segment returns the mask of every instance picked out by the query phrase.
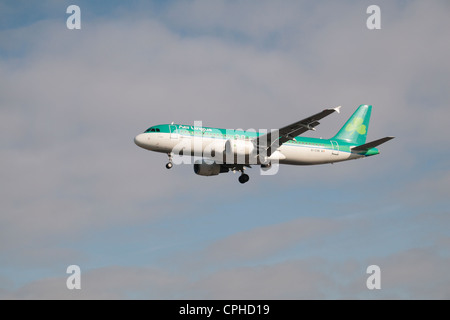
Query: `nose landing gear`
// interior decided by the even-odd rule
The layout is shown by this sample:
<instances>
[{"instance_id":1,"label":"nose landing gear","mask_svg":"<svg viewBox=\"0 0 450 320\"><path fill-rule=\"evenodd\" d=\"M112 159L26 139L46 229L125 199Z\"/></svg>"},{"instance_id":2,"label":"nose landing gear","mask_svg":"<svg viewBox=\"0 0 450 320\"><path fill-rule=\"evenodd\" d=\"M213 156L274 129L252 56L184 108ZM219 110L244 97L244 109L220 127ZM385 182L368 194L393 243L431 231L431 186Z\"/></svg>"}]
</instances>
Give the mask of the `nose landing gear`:
<instances>
[{"instance_id":1,"label":"nose landing gear","mask_svg":"<svg viewBox=\"0 0 450 320\"><path fill-rule=\"evenodd\" d=\"M171 169L173 166L172 157L172 153L168 153L169 161L166 165L167 170L168 169Z\"/></svg>"}]
</instances>

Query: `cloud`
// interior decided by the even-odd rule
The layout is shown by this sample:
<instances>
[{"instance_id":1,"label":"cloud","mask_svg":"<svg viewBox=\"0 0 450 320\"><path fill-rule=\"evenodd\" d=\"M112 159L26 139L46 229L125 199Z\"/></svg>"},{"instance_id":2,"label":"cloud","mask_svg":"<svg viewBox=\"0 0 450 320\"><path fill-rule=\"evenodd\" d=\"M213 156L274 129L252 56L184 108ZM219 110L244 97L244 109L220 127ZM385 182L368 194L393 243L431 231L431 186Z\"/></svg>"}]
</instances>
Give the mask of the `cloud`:
<instances>
[{"instance_id":1,"label":"cloud","mask_svg":"<svg viewBox=\"0 0 450 320\"><path fill-rule=\"evenodd\" d=\"M251 230L237 233L222 239L214 243L207 248L204 253L207 258L213 261L241 261L252 260L273 255L289 248L300 242L322 237L327 234L335 232L341 229L341 223L335 220L312 218L300 218L295 220L279 224L255 228Z\"/></svg>"},{"instance_id":2,"label":"cloud","mask_svg":"<svg viewBox=\"0 0 450 320\"><path fill-rule=\"evenodd\" d=\"M399 208L392 217L375 223L371 214L361 223L371 235L379 224L391 226L414 247L414 237L396 219L417 203L436 208L446 203L447 170L445 166L447 143L445 131L448 111L449 46L446 36L449 6L445 1L396 3L382 1L382 31L366 30L366 4L338 3L274 2L184 1L171 3L158 10L145 3L118 8L113 15L103 14L89 16L90 3L82 4L83 24L81 32L67 30L55 2L46 1L45 8L20 25L14 22L0 30L0 145L2 149L0 239L2 265L30 270L45 268L52 271L74 258L96 265L100 264L89 247L101 245L96 241L81 244L76 241L101 234L116 245L118 229L162 226L175 240L196 244L186 247L186 255L196 254L205 264L200 274L215 266L214 273L203 274L198 281L184 278L185 265L169 274L153 256L141 263L145 267L108 267L87 271L86 297L155 297L151 287L163 291L163 297L190 296L194 292L208 292L217 297L230 297L235 293L243 297L329 297L335 273L334 268L315 269L323 260L301 261L294 245L304 241L319 241L327 233L333 239L363 232L335 219L336 202L328 198L341 197L338 214L355 205ZM165 170L166 156L146 152L133 145L132 137L154 123L203 121L204 125L231 128L276 128L311 114L324 107L344 105L341 116L324 120L314 136L332 136L361 102L375 105L368 139L394 134L398 138L382 147L382 155L364 161L309 168L283 167L277 177L252 177L253 188L238 188L232 175L207 178L194 176L190 167ZM260 202L250 207L269 215L266 202L282 197L278 210L288 212L298 209L298 197L311 209L311 194L317 192L321 218L273 219L268 226L251 228L252 215L242 216L237 224L246 223L247 232L236 226L220 226L222 238L210 236L202 243L192 241L203 222L198 217L210 216L214 225L220 220L210 212L222 214L221 208L231 202L238 206L250 198ZM417 297L422 293L440 297L447 295L435 279L427 278L406 263L426 258L431 264L418 264L428 272L445 278L437 264L448 262L435 253L410 251L385 261L398 281L391 296ZM57 275L25 284L1 280L8 295L16 297L71 297L64 286L65 277ZM30 13L22 3L17 7L1 4L0 12ZM269 264L268 259L282 256L292 249L296 260ZM406 278L400 275L400 268L409 268L418 282L408 287ZM355 270L362 244L350 246L357 261L348 268ZM187 220L184 237L173 230ZM124 244L119 251L133 251L135 242ZM280 196L293 190L298 192L288 199ZM433 225L418 233L426 238ZM232 261L236 269L227 269L226 261ZM291 284L287 276L301 275ZM249 262L262 261L254 267L244 266ZM110 264L120 265L122 261L111 258ZM311 296L300 287L303 280ZM125 278L106 284L115 276ZM417 150L426 143L427 153ZM166 253L175 260L176 250ZM22 287L11 292L12 283ZM444 240L438 248L447 251ZM160 275L161 282L147 274ZM391 195L401 195L400 203ZM136 7L147 8L136 13Z\"/></svg>"},{"instance_id":3,"label":"cloud","mask_svg":"<svg viewBox=\"0 0 450 320\"><path fill-rule=\"evenodd\" d=\"M291 260L268 265L261 265L250 267L237 267L215 272L197 281L192 288L202 297L208 297L214 299L332 299L336 298L355 299L448 299L450 295L448 271L450 261L448 257L440 255L431 247L405 250L385 257L374 256L369 259L360 261L335 261L328 259L313 258L297 260ZM381 290L369 290L366 286L366 281L369 276L366 272L367 267L373 263L381 267Z\"/></svg>"},{"instance_id":4,"label":"cloud","mask_svg":"<svg viewBox=\"0 0 450 320\"><path fill-rule=\"evenodd\" d=\"M357 299L448 299L450 295L447 270L450 266L449 258L437 254L433 248L407 250L384 257L373 257L368 260L358 262L350 261L339 262L321 258L297 259L270 264L235 267L195 276L167 271L158 268L142 267L110 266L81 272L81 290L68 290L66 286L66 276L46 278L31 282L17 289L4 288L8 281L1 281L0 292L2 299L122 299L126 298L161 299L332 299L336 298ZM381 290L367 290L366 281L369 276L366 272L366 267L374 263L381 267Z\"/></svg>"},{"instance_id":5,"label":"cloud","mask_svg":"<svg viewBox=\"0 0 450 320\"><path fill-rule=\"evenodd\" d=\"M131 298L154 299L164 299L170 297L176 297L178 288L186 281L182 277L173 275L165 271L148 268L110 266L84 272L81 268L81 290L67 290L66 281L69 275L51 278L47 278L32 282L16 290L7 292L1 299L120 299Z\"/></svg>"},{"instance_id":6,"label":"cloud","mask_svg":"<svg viewBox=\"0 0 450 320\"><path fill-rule=\"evenodd\" d=\"M389 291L395 291L396 287L404 287L409 294L409 298L420 299L448 299L450 296L450 280L448 276L448 272L450 265L450 258L441 257L435 253L427 250L419 249L412 249L408 251L386 259L387 270L383 272L383 279L386 283L385 288ZM402 297L403 292L398 295Z\"/></svg>"},{"instance_id":7,"label":"cloud","mask_svg":"<svg viewBox=\"0 0 450 320\"><path fill-rule=\"evenodd\" d=\"M373 257L369 263L378 265L381 270L381 290L370 291L365 288L365 280L368 275L357 277L346 287L342 287L342 296L355 297L366 299L371 299L375 298L382 299L448 299L450 295L449 285L450 281L447 271L450 265L450 259L437 253L432 247L418 248L406 250L386 257Z\"/></svg>"},{"instance_id":8,"label":"cloud","mask_svg":"<svg viewBox=\"0 0 450 320\"><path fill-rule=\"evenodd\" d=\"M192 286L194 291L199 292L200 297L212 299L317 299L324 298L324 289L331 285L329 277L317 270L314 266L322 261L289 261L273 265L252 267L241 267L217 272L200 280Z\"/></svg>"},{"instance_id":9,"label":"cloud","mask_svg":"<svg viewBox=\"0 0 450 320\"><path fill-rule=\"evenodd\" d=\"M176 107L183 114L202 114L179 106L190 100L183 92L191 96L190 90L204 90L208 76L200 75L200 85L184 89L191 82L192 67L182 68L186 63L185 52L191 52L192 63L208 44L186 44L157 23L141 21L130 26L113 23L95 25L82 37L72 36L56 22L48 21L12 33L32 40L32 28L41 37L51 39L45 43L33 43L31 50L20 65L1 64L2 75L2 141L5 151L1 173L2 179L9 182L8 187L2 195L3 223L2 244L9 246L12 238L32 243L35 237L66 236L88 229L103 228L132 219L148 219L164 215L168 209L165 204L173 186L182 184L183 177L175 174L168 181L162 157L155 156L161 163L161 167L148 165L148 155L134 145L132 138L153 123L174 120L170 108ZM198 190L183 189L195 199ZM171 204L170 211L177 208L177 202ZM124 53L122 47L135 48ZM152 203L152 211L147 210L148 203ZM182 92L177 98L172 92ZM148 178L142 179L144 170Z\"/></svg>"},{"instance_id":10,"label":"cloud","mask_svg":"<svg viewBox=\"0 0 450 320\"><path fill-rule=\"evenodd\" d=\"M430 201L435 201L435 204L438 205L447 199L447 195L446 191L450 186L450 172L444 169L437 168L433 168L432 172L428 173L422 177L416 179L415 183L408 186L403 189L396 192L397 196L407 203L418 205L432 206L434 204ZM410 195L416 195L413 197Z\"/></svg>"}]
</instances>

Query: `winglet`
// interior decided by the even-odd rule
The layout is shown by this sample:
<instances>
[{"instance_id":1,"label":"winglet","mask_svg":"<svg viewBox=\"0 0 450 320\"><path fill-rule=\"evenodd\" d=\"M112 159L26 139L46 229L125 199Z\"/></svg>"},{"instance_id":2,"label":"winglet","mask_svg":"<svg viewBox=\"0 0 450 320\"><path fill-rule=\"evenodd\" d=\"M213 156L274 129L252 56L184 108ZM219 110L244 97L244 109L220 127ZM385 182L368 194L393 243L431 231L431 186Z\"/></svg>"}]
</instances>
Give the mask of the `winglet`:
<instances>
[{"instance_id":1,"label":"winglet","mask_svg":"<svg viewBox=\"0 0 450 320\"><path fill-rule=\"evenodd\" d=\"M340 110L341 106L339 106L335 108L332 108L338 113L340 113Z\"/></svg>"}]
</instances>

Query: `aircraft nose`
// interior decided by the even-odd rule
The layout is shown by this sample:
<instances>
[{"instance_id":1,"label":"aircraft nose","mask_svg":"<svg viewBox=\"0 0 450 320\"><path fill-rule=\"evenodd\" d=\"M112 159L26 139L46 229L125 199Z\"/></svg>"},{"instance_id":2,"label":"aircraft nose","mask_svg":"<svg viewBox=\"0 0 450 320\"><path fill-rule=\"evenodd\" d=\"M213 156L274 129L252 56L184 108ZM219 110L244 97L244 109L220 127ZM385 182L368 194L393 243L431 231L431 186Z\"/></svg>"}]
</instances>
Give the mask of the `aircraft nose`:
<instances>
[{"instance_id":1,"label":"aircraft nose","mask_svg":"<svg viewBox=\"0 0 450 320\"><path fill-rule=\"evenodd\" d=\"M146 134L140 133L142 134L137 135L134 139L135 144L140 147L144 147L148 139L147 140Z\"/></svg>"}]
</instances>

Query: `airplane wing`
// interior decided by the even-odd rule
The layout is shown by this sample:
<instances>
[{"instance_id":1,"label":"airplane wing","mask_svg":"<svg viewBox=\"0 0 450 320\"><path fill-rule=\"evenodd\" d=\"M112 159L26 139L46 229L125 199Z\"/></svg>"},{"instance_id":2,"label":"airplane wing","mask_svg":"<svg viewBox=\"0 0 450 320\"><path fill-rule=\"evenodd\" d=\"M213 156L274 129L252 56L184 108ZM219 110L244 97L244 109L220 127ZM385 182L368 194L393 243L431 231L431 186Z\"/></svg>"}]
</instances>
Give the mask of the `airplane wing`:
<instances>
[{"instance_id":1,"label":"airplane wing","mask_svg":"<svg viewBox=\"0 0 450 320\"><path fill-rule=\"evenodd\" d=\"M341 106L335 107L337 108L326 109L321 112L304 119L291 124L287 126L283 127L278 130L272 131L266 134L262 135L255 139L256 145L259 151L266 149L267 152L267 156L271 156L274 145L278 142L277 147L303 133L309 130L314 130L315 132L315 127L320 124L319 120L331 114L336 111L336 112L340 113Z\"/></svg>"}]
</instances>

